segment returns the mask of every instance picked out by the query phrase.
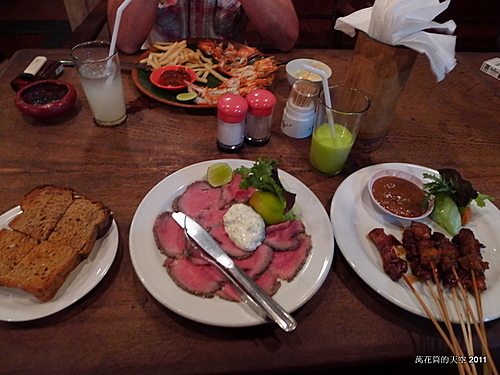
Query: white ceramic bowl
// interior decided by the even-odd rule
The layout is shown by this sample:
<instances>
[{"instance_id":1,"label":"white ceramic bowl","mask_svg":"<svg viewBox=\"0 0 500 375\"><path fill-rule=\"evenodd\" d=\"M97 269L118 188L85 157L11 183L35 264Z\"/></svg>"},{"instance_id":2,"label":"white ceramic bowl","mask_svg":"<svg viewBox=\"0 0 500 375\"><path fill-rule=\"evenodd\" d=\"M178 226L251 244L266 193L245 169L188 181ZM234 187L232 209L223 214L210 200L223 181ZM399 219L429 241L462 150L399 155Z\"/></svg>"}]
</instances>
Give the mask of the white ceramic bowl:
<instances>
[{"instance_id":1,"label":"white ceramic bowl","mask_svg":"<svg viewBox=\"0 0 500 375\"><path fill-rule=\"evenodd\" d=\"M420 216L412 217L403 216L393 213L382 206L374 197L372 188L375 181L381 177L390 176L398 177L409 181L422 188L424 183L421 179L416 176L412 174L402 170L392 169L385 169L375 173L369 181L368 186L369 193L372 200L377 207L384 213L400 219L409 220L417 220L422 219L426 217L432 212L434 205L434 200L429 200L426 211Z\"/></svg>"},{"instance_id":2,"label":"white ceramic bowl","mask_svg":"<svg viewBox=\"0 0 500 375\"><path fill-rule=\"evenodd\" d=\"M332 74L331 68L324 63L317 60L304 58L296 59L289 62L286 66L286 72L288 81L291 86L300 78L300 74L304 72L304 69L300 67L303 64L309 65L318 69L323 70L326 74L329 79ZM317 78L315 79L308 79L321 85L321 78Z\"/></svg>"}]
</instances>

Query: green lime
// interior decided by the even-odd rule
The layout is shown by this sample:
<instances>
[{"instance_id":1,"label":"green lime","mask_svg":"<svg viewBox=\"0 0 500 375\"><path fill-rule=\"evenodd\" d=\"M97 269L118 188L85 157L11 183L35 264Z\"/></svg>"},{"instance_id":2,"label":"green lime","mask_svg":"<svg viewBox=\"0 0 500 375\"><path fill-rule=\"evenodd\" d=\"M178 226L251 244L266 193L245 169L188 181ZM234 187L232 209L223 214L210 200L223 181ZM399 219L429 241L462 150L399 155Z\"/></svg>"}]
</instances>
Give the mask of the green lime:
<instances>
[{"instance_id":1,"label":"green lime","mask_svg":"<svg viewBox=\"0 0 500 375\"><path fill-rule=\"evenodd\" d=\"M209 166L207 170L206 177L209 184L213 187L218 187L226 184L232 181L233 177L233 171L231 167L226 163L214 163Z\"/></svg>"},{"instance_id":2,"label":"green lime","mask_svg":"<svg viewBox=\"0 0 500 375\"><path fill-rule=\"evenodd\" d=\"M196 98L197 94L193 92L189 92L185 93L181 93L176 96L176 98L178 101L185 102L194 100Z\"/></svg>"},{"instance_id":3,"label":"green lime","mask_svg":"<svg viewBox=\"0 0 500 375\"><path fill-rule=\"evenodd\" d=\"M270 192L256 191L252 195L248 203L254 210L262 216L266 225L271 225L280 223L285 221L284 212L285 207L285 203L281 201L277 195Z\"/></svg>"}]
</instances>

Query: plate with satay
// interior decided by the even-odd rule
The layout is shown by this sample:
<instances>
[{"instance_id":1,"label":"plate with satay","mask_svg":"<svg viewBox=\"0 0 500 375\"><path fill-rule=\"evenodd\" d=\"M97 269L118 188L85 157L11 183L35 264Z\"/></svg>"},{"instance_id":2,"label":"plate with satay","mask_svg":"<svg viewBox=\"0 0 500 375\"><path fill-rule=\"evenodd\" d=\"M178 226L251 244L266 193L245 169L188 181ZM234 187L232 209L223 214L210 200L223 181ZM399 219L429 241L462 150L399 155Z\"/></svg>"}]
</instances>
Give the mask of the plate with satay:
<instances>
[{"instance_id":1,"label":"plate with satay","mask_svg":"<svg viewBox=\"0 0 500 375\"><path fill-rule=\"evenodd\" d=\"M423 272L416 271L421 264L409 259L411 250L405 249L412 246L403 237L412 235L419 227L429 233L433 240L442 235L445 241L458 247L458 240L429 217L417 220L400 219L382 212L371 199L368 187L371 177L376 173L385 169L399 169L414 175L425 181L424 174L438 176L438 171L417 165L398 163L386 163L368 167L353 173L337 189L332 201L330 213L335 239L344 256L358 275L374 290L388 300L407 311L432 319L461 323L464 310L470 308L475 316L481 321L489 321L500 317L500 256L499 252L500 236L497 226L500 221L500 210L492 203L487 200L482 208L473 202L470 206L472 218L465 228L469 230L473 237L467 241L479 244L482 270L475 272L483 277L472 277L471 264L465 272L458 264L456 268L444 264L433 264L437 272L429 272L426 278ZM384 236L390 236L397 241L396 248L401 249L390 256L384 255L369 234L375 229L379 229ZM407 264L407 269L402 269L391 279L390 272L386 272L397 257ZM477 293L481 301L480 309L477 308ZM443 299L447 315L443 316L442 304ZM443 269L449 269L446 276Z\"/></svg>"},{"instance_id":2,"label":"plate with satay","mask_svg":"<svg viewBox=\"0 0 500 375\"><path fill-rule=\"evenodd\" d=\"M137 88L145 95L164 104L186 108L215 108L219 97L227 93L236 93L243 96L256 89L267 88L272 84L274 77L274 72L279 68L274 56L265 56L256 48L232 41L213 39L205 39L195 38L169 42L157 42L148 50L139 56L136 62L147 65L151 69L132 69L132 75L133 81ZM166 90L155 85L150 79L152 72L170 65L184 66L193 70L196 74L196 80L177 91ZM191 93L194 95L179 95L187 93Z\"/></svg>"}]
</instances>

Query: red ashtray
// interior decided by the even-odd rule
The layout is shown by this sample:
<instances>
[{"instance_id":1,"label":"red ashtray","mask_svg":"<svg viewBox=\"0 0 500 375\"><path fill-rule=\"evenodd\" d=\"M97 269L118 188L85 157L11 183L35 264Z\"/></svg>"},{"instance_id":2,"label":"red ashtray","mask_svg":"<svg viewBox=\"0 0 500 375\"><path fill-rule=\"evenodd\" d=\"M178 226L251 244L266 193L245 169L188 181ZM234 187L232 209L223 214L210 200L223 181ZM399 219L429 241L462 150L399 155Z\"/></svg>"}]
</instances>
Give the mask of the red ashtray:
<instances>
[{"instance_id":1,"label":"red ashtray","mask_svg":"<svg viewBox=\"0 0 500 375\"><path fill-rule=\"evenodd\" d=\"M62 115L74 106L77 97L75 88L71 84L55 80L44 80L35 82L24 87L16 93L15 104L20 111L37 119L44 119L53 118Z\"/></svg>"},{"instance_id":2,"label":"red ashtray","mask_svg":"<svg viewBox=\"0 0 500 375\"><path fill-rule=\"evenodd\" d=\"M196 74L193 69L184 66L176 65L169 65L171 66L166 66L156 69L152 72L150 76L150 80L154 85L167 90L173 90L171 91L179 90L187 86L186 82L189 83L193 83L196 79Z\"/></svg>"}]
</instances>

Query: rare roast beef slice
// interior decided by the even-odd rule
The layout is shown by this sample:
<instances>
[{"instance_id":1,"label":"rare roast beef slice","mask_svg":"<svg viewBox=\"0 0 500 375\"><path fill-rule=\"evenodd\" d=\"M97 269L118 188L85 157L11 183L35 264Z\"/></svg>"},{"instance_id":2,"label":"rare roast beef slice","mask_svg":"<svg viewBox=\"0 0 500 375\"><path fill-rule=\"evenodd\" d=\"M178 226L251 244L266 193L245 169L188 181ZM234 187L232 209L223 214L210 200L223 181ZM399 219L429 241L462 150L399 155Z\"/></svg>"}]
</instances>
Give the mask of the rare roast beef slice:
<instances>
[{"instance_id":1,"label":"rare roast beef slice","mask_svg":"<svg viewBox=\"0 0 500 375\"><path fill-rule=\"evenodd\" d=\"M275 274L278 278L289 282L292 281L302 268L305 263L312 246L312 244L310 236L306 234L300 234L295 237L299 240L300 245L296 249L288 251L283 251L275 252L273 260L269 267L269 271Z\"/></svg>"},{"instance_id":2,"label":"rare roast beef slice","mask_svg":"<svg viewBox=\"0 0 500 375\"><path fill-rule=\"evenodd\" d=\"M251 187L248 189L240 189L239 186L243 177L239 174L234 174L233 180L228 184L222 186L221 189L222 190L220 207L226 207L233 203L246 203L250 198L256 189Z\"/></svg>"},{"instance_id":3,"label":"rare roast beef slice","mask_svg":"<svg viewBox=\"0 0 500 375\"><path fill-rule=\"evenodd\" d=\"M294 220L288 221L278 224L269 226L266 229L266 236L263 242L275 250L280 251L287 251L295 249L299 245L299 241L296 237L297 234L304 233L305 229L303 223L299 220Z\"/></svg>"},{"instance_id":4,"label":"rare roast beef slice","mask_svg":"<svg viewBox=\"0 0 500 375\"><path fill-rule=\"evenodd\" d=\"M197 217L195 218L197 222L207 230L209 231L213 225L219 222L223 222L223 215L227 212L228 208L223 208L223 209L216 207L211 207L211 208L201 211Z\"/></svg>"},{"instance_id":5,"label":"rare roast beef slice","mask_svg":"<svg viewBox=\"0 0 500 375\"><path fill-rule=\"evenodd\" d=\"M209 233L211 234L214 239L218 242L220 247L229 255L234 258L241 259L251 256L253 252L244 250L235 245L233 241L229 237L227 233L224 228L224 223L220 222L213 225Z\"/></svg>"},{"instance_id":6,"label":"rare roast beef slice","mask_svg":"<svg viewBox=\"0 0 500 375\"><path fill-rule=\"evenodd\" d=\"M254 278L258 277L261 274L268 268L270 264L273 259L274 253L272 249L268 246L262 243L252 254L251 256L244 259L236 259L235 262L241 269L251 277Z\"/></svg>"},{"instance_id":7,"label":"rare roast beef slice","mask_svg":"<svg viewBox=\"0 0 500 375\"><path fill-rule=\"evenodd\" d=\"M230 282L226 282L228 283L225 283L222 289L216 292L216 295L221 298L228 301L235 302L241 302L243 301L239 294L236 292L233 286Z\"/></svg>"},{"instance_id":8,"label":"rare roast beef slice","mask_svg":"<svg viewBox=\"0 0 500 375\"><path fill-rule=\"evenodd\" d=\"M255 280L258 285L268 294L272 296L273 295L277 292L281 285L281 283L277 278L277 276L268 269L268 270L261 275Z\"/></svg>"},{"instance_id":9,"label":"rare roast beef slice","mask_svg":"<svg viewBox=\"0 0 500 375\"><path fill-rule=\"evenodd\" d=\"M213 188L205 181L196 181L188 186L185 192L173 203L174 210L183 212L190 217L195 218L199 215L201 211L208 209L219 204L221 195L221 189Z\"/></svg>"},{"instance_id":10,"label":"rare roast beef slice","mask_svg":"<svg viewBox=\"0 0 500 375\"><path fill-rule=\"evenodd\" d=\"M188 258L167 258L164 264L170 276L179 287L188 292L201 297L213 297L216 291L222 288L226 279L218 269L211 265L196 265Z\"/></svg>"},{"instance_id":11,"label":"rare roast beef slice","mask_svg":"<svg viewBox=\"0 0 500 375\"><path fill-rule=\"evenodd\" d=\"M161 252L169 257L180 257L185 256L186 238L183 230L172 217L171 212L165 211L159 215L155 221L153 228L154 237L157 245Z\"/></svg>"}]
</instances>

